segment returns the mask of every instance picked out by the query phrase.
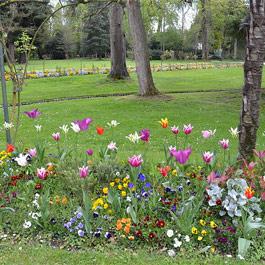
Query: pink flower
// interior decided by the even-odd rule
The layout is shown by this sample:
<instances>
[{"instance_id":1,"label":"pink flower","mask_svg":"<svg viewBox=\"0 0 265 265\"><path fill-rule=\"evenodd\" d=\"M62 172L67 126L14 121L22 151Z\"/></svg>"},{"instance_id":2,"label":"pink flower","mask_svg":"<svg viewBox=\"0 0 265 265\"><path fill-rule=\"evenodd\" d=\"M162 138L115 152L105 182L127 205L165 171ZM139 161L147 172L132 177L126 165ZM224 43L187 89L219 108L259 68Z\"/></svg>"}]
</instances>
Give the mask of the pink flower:
<instances>
[{"instance_id":1,"label":"pink flower","mask_svg":"<svg viewBox=\"0 0 265 265\"><path fill-rule=\"evenodd\" d=\"M89 170L88 166L85 167L84 165L83 167L79 168L79 172L80 178L86 178L88 176Z\"/></svg>"},{"instance_id":2,"label":"pink flower","mask_svg":"<svg viewBox=\"0 0 265 265\"><path fill-rule=\"evenodd\" d=\"M42 113L37 110L39 109L33 109L33 110L26 112L23 113L28 116L28 117L32 119L35 119Z\"/></svg>"},{"instance_id":3,"label":"pink flower","mask_svg":"<svg viewBox=\"0 0 265 265\"><path fill-rule=\"evenodd\" d=\"M143 162L141 155L135 155L129 158L128 159L129 164L133 167L139 167Z\"/></svg>"},{"instance_id":4,"label":"pink flower","mask_svg":"<svg viewBox=\"0 0 265 265\"><path fill-rule=\"evenodd\" d=\"M263 151L261 151L253 150L255 155L260 159L263 160L265 157L265 150Z\"/></svg>"},{"instance_id":5,"label":"pink flower","mask_svg":"<svg viewBox=\"0 0 265 265\"><path fill-rule=\"evenodd\" d=\"M229 148L229 139L224 139L220 141L219 142L220 146L225 150Z\"/></svg>"},{"instance_id":6,"label":"pink flower","mask_svg":"<svg viewBox=\"0 0 265 265\"><path fill-rule=\"evenodd\" d=\"M171 130L173 134L177 135L179 132L179 128L174 125L175 126L171 127Z\"/></svg>"},{"instance_id":7,"label":"pink flower","mask_svg":"<svg viewBox=\"0 0 265 265\"><path fill-rule=\"evenodd\" d=\"M184 125L183 132L187 135L188 135L192 132L193 126L190 124L186 125Z\"/></svg>"},{"instance_id":8,"label":"pink flower","mask_svg":"<svg viewBox=\"0 0 265 265\"><path fill-rule=\"evenodd\" d=\"M86 118L82 120L78 120L74 122L79 127L81 131L85 131L87 130L89 126L92 121L92 119L90 118Z\"/></svg>"},{"instance_id":9,"label":"pink flower","mask_svg":"<svg viewBox=\"0 0 265 265\"><path fill-rule=\"evenodd\" d=\"M141 129L140 135L140 139L143 141L148 142L150 139L150 130L148 129L143 129L142 131Z\"/></svg>"},{"instance_id":10,"label":"pink flower","mask_svg":"<svg viewBox=\"0 0 265 265\"><path fill-rule=\"evenodd\" d=\"M216 184L221 183L225 183L227 181L228 177L224 175L220 175L219 173L212 171L208 177L207 176L207 180L209 184L216 183Z\"/></svg>"},{"instance_id":11,"label":"pink flower","mask_svg":"<svg viewBox=\"0 0 265 265\"><path fill-rule=\"evenodd\" d=\"M209 152L204 152L202 158L203 156L203 159L206 164L210 164L212 162L214 155L213 153Z\"/></svg>"},{"instance_id":12,"label":"pink flower","mask_svg":"<svg viewBox=\"0 0 265 265\"><path fill-rule=\"evenodd\" d=\"M109 143L107 147L108 149L108 150L112 151L116 151L118 148L116 145L116 143L112 141L112 142Z\"/></svg>"},{"instance_id":13,"label":"pink flower","mask_svg":"<svg viewBox=\"0 0 265 265\"><path fill-rule=\"evenodd\" d=\"M48 173L45 168L41 167L43 168L38 169L40 168L37 168L37 176L41 179L43 180L46 179L46 178L48 174Z\"/></svg>"},{"instance_id":14,"label":"pink flower","mask_svg":"<svg viewBox=\"0 0 265 265\"><path fill-rule=\"evenodd\" d=\"M52 136L55 141L59 141L60 139L60 134L58 131L57 133L53 133Z\"/></svg>"},{"instance_id":15,"label":"pink flower","mask_svg":"<svg viewBox=\"0 0 265 265\"><path fill-rule=\"evenodd\" d=\"M36 148L32 148L34 149L29 149L28 154L32 157L36 157L37 156L37 152Z\"/></svg>"},{"instance_id":16,"label":"pink flower","mask_svg":"<svg viewBox=\"0 0 265 265\"><path fill-rule=\"evenodd\" d=\"M211 131L213 130L204 130L206 131L202 131L202 137L206 139L210 138L210 137L214 136L214 135L216 131L217 130Z\"/></svg>"},{"instance_id":17,"label":"pink flower","mask_svg":"<svg viewBox=\"0 0 265 265\"><path fill-rule=\"evenodd\" d=\"M189 149L181 150L172 150L171 149L170 154L175 157L176 161L180 163L181 164L185 164L188 160L192 151L191 148L187 148Z\"/></svg>"},{"instance_id":18,"label":"pink flower","mask_svg":"<svg viewBox=\"0 0 265 265\"><path fill-rule=\"evenodd\" d=\"M86 152L88 156L92 156L94 152L93 151L92 149L88 149L87 151L86 149Z\"/></svg>"},{"instance_id":19,"label":"pink flower","mask_svg":"<svg viewBox=\"0 0 265 265\"><path fill-rule=\"evenodd\" d=\"M261 200L264 201L265 201L265 192L262 192L261 195Z\"/></svg>"}]
</instances>

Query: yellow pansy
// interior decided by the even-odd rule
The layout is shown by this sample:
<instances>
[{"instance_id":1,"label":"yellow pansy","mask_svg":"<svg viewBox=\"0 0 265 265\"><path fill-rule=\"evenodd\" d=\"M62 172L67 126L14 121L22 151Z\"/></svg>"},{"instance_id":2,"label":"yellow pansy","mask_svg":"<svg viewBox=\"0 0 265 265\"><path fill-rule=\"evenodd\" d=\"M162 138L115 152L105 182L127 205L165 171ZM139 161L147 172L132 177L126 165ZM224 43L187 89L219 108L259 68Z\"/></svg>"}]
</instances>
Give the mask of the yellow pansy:
<instances>
[{"instance_id":1,"label":"yellow pansy","mask_svg":"<svg viewBox=\"0 0 265 265\"><path fill-rule=\"evenodd\" d=\"M115 182L110 182L110 186L113 187L115 186Z\"/></svg>"},{"instance_id":2,"label":"yellow pansy","mask_svg":"<svg viewBox=\"0 0 265 265\"><path fill-rule=\"evenodd\" d=\"M217 227L217 224L213 221L210 222L210 227L214 229L215 228Z\"/></svg>"},{"instance_id":3,"label":"yellow pansy","mask_svg":"<svg viewBox=\"0 0 265 265\"><path fill-rule=\"evenodd\" d=\"M199 223L201 226L205 226L206 225L206 221L202 219L200 219Z\"/></svg>"},{"instance_id":4,"label":"yellow pansy","mask_svg":"<svg viewBox=\"0 0 265 265\"><path fill-rule=\"evenodd\" d=\"M104 194L108 194L108 187L104 187L102 191L103 191Z\"/></svg>"},{"instance_id":5,"label":"yellow pansy","mask_svg":"<svg viewBox=\"0 0 265 265\"><path fill-rule=\"evenodd\" d=\"M103 206L104 209L107 209L109 206L106 202Z\"/></svg>"},{"instance_id":6,"label":"yellow pansy","mask_svg":"<svg viewBox=\"0 0 265 265\"><path fill-rule=\"evenodd\" d=\"M198 236L198 241L200 241L204 238L202 236Z\"/></svg>"},{"instance_id":7,"label":"yellow pansy","mask_svg":"<svg viewBox=\"0 0 265 265\"><path fill-rule=\"evenodd\" d=\"M122 197L125 197L127 195L126 191L122 191L121 194Z\"/></svg>"},{"instance_id":8,"label":"yellow pansy","mask_svg":"<svg viewBox=\"0 0 265 265\"><path fill-rule=\"evenodd\" d=\"M202 230L201 232L202 236L204 236L208 233L207 232L206 230Z\"/></svg>"},{"instance_id":9,"label":"yellow pansy","mask_svg":"<svg viewBox=\"0 0 265 265\"><path fill-rule=\"evenodd\" d=\"M120 190L124 189L123 188L123 187L120 183L118 186L119 191Z\"/></svg>"},{"instance_id":10,"label":"yellow pansy","mask_svg":"<svg viewBox=\"0 0 265 265\"><path fill-rule=\"evenodd\" d=\"M198 229L196 227L192 227L192 234L198 234Z\"/></svg>"}]
</instances>

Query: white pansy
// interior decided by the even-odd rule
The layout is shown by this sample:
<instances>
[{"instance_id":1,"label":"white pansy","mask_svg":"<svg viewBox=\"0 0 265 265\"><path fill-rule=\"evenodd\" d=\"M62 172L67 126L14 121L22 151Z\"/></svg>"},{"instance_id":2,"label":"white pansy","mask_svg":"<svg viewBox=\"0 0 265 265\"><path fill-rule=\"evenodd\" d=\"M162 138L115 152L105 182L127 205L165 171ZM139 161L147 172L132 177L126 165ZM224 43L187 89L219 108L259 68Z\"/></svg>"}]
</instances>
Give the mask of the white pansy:
<instances>
[{"instance_id":1,"label":"white pansy","mask_svg":"<svg viewBox=\"0 0 265 265\"><path fill-rule=\"evenodd\" d=\"M117 127L120 123L119 124L116 120L112 120L112 121L107 123L107 125L111 128Z\"/></svg>"},{"instance_id":2,"label":"white pansy","mask_svg":"<svg viewBox=\"0 0 265 265\"><path fill-rule=\"evenodd\" d=\"M71 128L75 133L79 133L80 132L80 128L78 124L72 123L71 124Z\"/></svg>"},{"instance_id":3,"label":"white pansy","mask_svg":"<svg viewBox=\"0 0 265 265\"><path fill-rule=\"evenodd\" d=\"M28 162L27 159L28 155L19 154L19 156L15 158L15 162L16 161L18 165L22 167L27 166Z\"/></svg>"},{"instance_id":4,"label":"white pansy","mask_svg":"<svg viewBox=\"0 0 265 265\"><path fill-rule=\"evenodd\" d=\"M174 231L172 229L168 229L170 230L167 230L167 235L170 239L174 234Z\"/></svg>"},{"instance_id":5,"label":"white pansy","mask_svg":"<svg viewBox=\"0 0 265 265\"><path fill-rule=\"evenodd\" d=\"M68 125L66 124L65 126L65 124L59 127L59 129L61 129L66 135L68 133L69 129Z\"/></svg>"},{"instance_id":6,"label":"white pansy","mask_svg":"<svg viewBox=\"0 0 265 265\"><path fill-rule=\"evenodd\" d=\"M170 257L174 257L176 254L176 252L172 249L168 250L167 252Z\"/></svg>"},{"instance_id":7,"label":"white pansy","mask_svg":"<svg viewBox=\"0 0 265 265\"><path fill-rule=\"evenodd\" d=\"M186 235L184 238L184 239L186 242L190 242L190 239L189 235Z\"/></svg>"},{"instance_id":8,"label":"white pansy","mask_svg":"<svg viewBox=\"0 0 265 265\"><path fill-rule=\"evenodd\" d=\"M23 226L23 228L27 229L31 227L31 225L32 225L30 221L26 221L25 219Z\"/></svg>"},{"instance_id":9,"label":"white pansy","mask_svg":"<svg viewBox=\"0 0 265 265\"><path fill-rule=\"evenodd\" d=\"M127 202L131 202L132 201L131 197L127 196L126 199Z\"/></svg>"},{"instance_id":10,"label":"white pansy","mask_svg":"<svg viewBox=\"0 0 265 265\"><path fill-rule=\"evenodd\" d=\"M5 130L6 129L7 130L13 128L14 126L12 122L10 123L4 122L3 126Z\"/></svg>"},{"instance_id":11,"label":"white pansy","mask_svg":"<svg viewBox=\"0 0 265 265\"><path fill-rule=\"evenodd\" d=\"M126 137L130 142L134 143L138 143L140 139L141 138L137 132L133 133L135 134L130 134L127 136Z\"/></svg>"},{"instance_id":12,"label":"white pansy","mask_svg":"<svg viewBox=\"0 0 265 265\"><path fill-rule=\"evenodd\" d=\"M42 125L35 125L36 131L39 132L42 130Z\"/></svg>"},{"instance_id":13,"label":"white pansy","mask_svg":"<svg viewBox=\"0 0 265 265\"><path fill-rule=\"evenodd\" d=\"M174 246L175 248L179 248L182 244L182 242L177 239L179 238L174 238Z\"/></svg>"}]
</instances>

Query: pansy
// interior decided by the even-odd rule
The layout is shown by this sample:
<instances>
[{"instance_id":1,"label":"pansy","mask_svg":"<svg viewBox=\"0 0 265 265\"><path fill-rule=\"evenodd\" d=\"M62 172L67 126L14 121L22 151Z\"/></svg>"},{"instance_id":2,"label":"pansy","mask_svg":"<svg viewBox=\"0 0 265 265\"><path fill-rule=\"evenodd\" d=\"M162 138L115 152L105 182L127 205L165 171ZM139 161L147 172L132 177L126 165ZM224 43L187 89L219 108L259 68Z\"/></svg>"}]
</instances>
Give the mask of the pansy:
<instances>
[{"instance_id":1,"label":"pansy","mask_svg":"<svg viewBox=\"0 0 265 265\"><path fill-rule=\"evenodd\" d=\"M31 227L32 225L33 224L29 221L27 221L25 220L23 224L23 228L27 229Z\"/></svg>"},{"instance_id":2,"label":"pansy","mask_svg":"<svg viewBox=\"0 0 265 265\"><path fill-rule=\"evenodd\" d=\"M28 153L27 155L19 154L19 156L14 159L16 161L19 166L24 167L28 165Z\"/></svg>"},{"instance_id":3,"label":"pansy","mask_svg":"<svg viewBox=\"0 0 265 265\"><path fill-rule=\"evenodd\" d=\"M167 230L167 235L169 238L173 237L174 233L175 232L171 229Z\"/></svg>"},{"instance_id":4,"label":"pansy","mask_svg":"<svg viewBox=\"0 0 265 265\"><path fill-rule=\"evenodd\" d=\"M175 248L179 248L182 244L182 243L178 238L174 238L174 244L173 244Z\"/></svg>"}]
</instances>

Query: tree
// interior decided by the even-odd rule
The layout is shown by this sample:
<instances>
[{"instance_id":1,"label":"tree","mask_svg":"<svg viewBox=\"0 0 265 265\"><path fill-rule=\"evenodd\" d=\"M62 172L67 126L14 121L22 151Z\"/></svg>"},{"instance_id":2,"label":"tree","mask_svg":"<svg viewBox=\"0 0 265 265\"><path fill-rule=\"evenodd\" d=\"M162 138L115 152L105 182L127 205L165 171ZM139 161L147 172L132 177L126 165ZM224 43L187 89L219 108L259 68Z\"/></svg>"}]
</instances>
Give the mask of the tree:
<instances>
[{"instance_id":1,"label":"tree","mask_svg":"<svg viewBox=\"0 0 265 265\"><path fill-rule=\"evenodd\" d=\"M208 60L209 52L209 11L207 5L208 5L208 1L211 1L209 0L201 0L202 12L202 30L201 28L202 34L202 58L206 60Z\"/></svg>"},{"instance_id":2,"label":"tree","mask_svg":"<svg viewBox=\"0 0 265 265\"><path fill-rule=\"evenodd\" d=\"M118 3L113 3L110 8L109 18L110 22L110 35L111 57L111 70L109 76L111 78L115 80L118 79L125 79L129 77L129 74L127 70L126 63L126 44L125 35L122 28L123 16L124 11L122 5Z\"/></svg>"},{"instance_id":3,"label":"tree","mask_svg":"<svg viewBox=\"0 0 265 265\"><path fill-rule=\"evenodd\" d=\"M142 96L149 96L156 95L159 93L154 84L150 64L149 53L148 48L146 34L142 17L139 0L127 0L127 4L129 23L131 33L133 42L134 54L139 85L139 94Z\"/></svg>"},{"instance_id":4,"label":"tree","mask_svg":"<svg viewBox=\"0 0 265 265\"><path fill-rule=\"evenodd\" d=\"M247 27L246 42L246 51L244 67L244 77L245 83L243 88L242 103L239 130L239 152L241 158L249 160L253 155L253 150L256 146L257 131L259 127L259 115L260 109L259 104L261 91L261 87L263 64L265 53L265 0L250 0L249 13L248 21L245 23Z\"/></svg>"}]
</instances>

